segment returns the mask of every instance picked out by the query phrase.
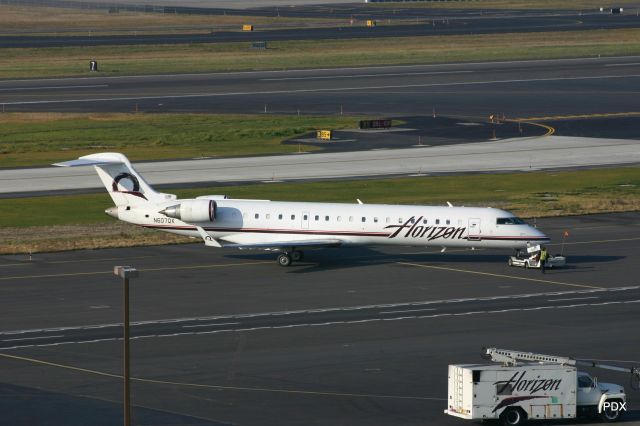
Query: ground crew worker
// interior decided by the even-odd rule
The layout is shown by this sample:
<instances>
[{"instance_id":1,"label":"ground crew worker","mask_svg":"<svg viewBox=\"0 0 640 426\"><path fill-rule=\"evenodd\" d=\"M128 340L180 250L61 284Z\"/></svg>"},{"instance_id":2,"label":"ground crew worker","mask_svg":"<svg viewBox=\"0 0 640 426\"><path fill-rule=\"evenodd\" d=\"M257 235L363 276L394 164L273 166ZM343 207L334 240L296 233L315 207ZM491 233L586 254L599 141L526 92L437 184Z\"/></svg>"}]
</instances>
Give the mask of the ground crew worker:
<instances>
[{"instance_id":1,"label":"ground crew worker","mask_svg":"<svg viewBox=\"0 0 640 426\"><path fill-rule=\"evenodd\" d=\"M548 256L548 253L546 248L544 246L541 250L539 259L540 259L541 272L544 274L545 272L545 267Z\"/></svg>"}]
</instances>

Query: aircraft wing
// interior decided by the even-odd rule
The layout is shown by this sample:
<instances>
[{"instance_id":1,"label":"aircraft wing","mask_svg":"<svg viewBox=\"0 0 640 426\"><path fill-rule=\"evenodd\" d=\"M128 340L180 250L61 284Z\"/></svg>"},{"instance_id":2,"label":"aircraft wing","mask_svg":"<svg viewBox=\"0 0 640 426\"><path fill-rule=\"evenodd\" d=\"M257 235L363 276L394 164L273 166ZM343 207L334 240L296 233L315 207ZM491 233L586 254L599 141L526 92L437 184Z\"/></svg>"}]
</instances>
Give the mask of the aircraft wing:
<instances>
[{"instance_id":1,"label":"aircraft wing","mask_svg":"<svg viewBox=\"0 0 640 426\"><path fill-rule=\"evenodd\" d=\"M197 229L204 242L207 246L244 249L250 250L251 249L274 250L297 248L303 247L310 248L315 248L336 247L342 245L343 241L338 239L317 239L291 240L260 242L227 243L218 240L209 235L202 227L196 226Z\"/></svg>"},{"instance_id":2,"label":"aircraft wing","mask_svg":"<svg viewBox=\"0 0 640 426\"><path fill-rule=\"evenodd\" d=\"M227 248L250 249L276 250L296 247L297 248L305 247L308 248L316 248L337 247L343 244L343 241L336 239L318 239L316 240L296 240L273 241L262 243L242 243L224 244L223 247Z\"/></svg>"}]
</instances>

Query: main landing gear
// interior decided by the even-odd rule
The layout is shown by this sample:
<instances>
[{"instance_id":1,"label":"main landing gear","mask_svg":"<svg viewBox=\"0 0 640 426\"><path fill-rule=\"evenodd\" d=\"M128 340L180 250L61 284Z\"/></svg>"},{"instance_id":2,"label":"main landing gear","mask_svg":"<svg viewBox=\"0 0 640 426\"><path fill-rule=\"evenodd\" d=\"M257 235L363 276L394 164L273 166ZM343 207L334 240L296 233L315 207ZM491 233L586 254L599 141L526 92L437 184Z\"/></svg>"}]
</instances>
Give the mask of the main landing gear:
<instances>
[{"instance_id":1,"label":"main landing gear","mask_svg":"<svg viewBox=\"0 0 640 426\"><path fill-rule=\"evenodd\" d=\"M293 261L301 261L304 257L304 253L299 250L293 250L289 251L286 251L278 255L277 259L278 265L285 267L290 266Z\"/></svg>"}]
</instances>

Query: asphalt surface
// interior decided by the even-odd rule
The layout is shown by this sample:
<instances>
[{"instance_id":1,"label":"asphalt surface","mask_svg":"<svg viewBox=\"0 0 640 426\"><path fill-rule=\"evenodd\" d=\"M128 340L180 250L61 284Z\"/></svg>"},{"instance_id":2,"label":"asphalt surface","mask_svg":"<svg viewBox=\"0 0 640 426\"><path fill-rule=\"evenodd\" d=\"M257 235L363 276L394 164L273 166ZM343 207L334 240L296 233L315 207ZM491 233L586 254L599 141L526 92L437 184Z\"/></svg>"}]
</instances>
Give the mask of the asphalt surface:
<instances>
[{"instance_id":1,"label":"asphalt surface","mask_svg":"<svg viewBox=\"0 0 640 426\"><path fill-rule=\"evenodd\" d=\"M480 362L479 353L483 345L586 358L638 362L639 272L640 214L629 213L537 220L538 226L555 239L551 253L563 251L568 259L568 267L547 272L507 267L505 253L483 250L440 253L433 249L407 248L334 249L308 252L305 261L288 268L277 267L273 254L211 250L201 244L38 254L29 262L25 256L0 256L1 320L0 406L7 424L109 425L121 422L120 348L121 285L111 271L115 264L132 264L142 272L132 283L133 356L132 365L135 424L262 425L332 424L371 425L464 424L441 413L446 403L446 364ZM629 388L627 375L596 369L599 380L626 385L629 401L628 424L640 422L640 394ZM570 234L562 248L560 238L566 229Z\"/></svg>"},{"instance_id":2,"label":"asphalt surface","mask_svg":"<svg viewBox=\"0 0 640 426\"><path fill-rule=\"evenodd\" d=\"M490 115L504 115L508 118L531 118L564 115L638 112L637 99L640 86L640 57L620 57L452 64L245 72L121 77L93 77L89 72L86 78L77 78L0 81L0 103L5 112L40 111L73 112L102 111L131 112L137 110L143 112L276 113L301 114L352 114L382 116L448 116L481 118L487 120Z\"/></svg>"},{"instance_id":3,"label":"asphalt surface","mask_svg":"<svg viewBox=\"0 0 640 426\"><path fill-rule=\"evenodd\" d=\"M273 156L202 159L138 163L133 166L151 185L160 188L258 182L303 181L367 177L420 176L440 174L515 172L538 170L550 170L608 165L631 165L640 163L640 151L636 140L582 138L549 136L540 138L522 138L440 146L423 146L411 148L311 154L295 154ZM7 197L41 194L51 195L54 191L80 192L104 187L92 167L53 168L55 167L0 170L0 194Z\"/></svg>"}]
</instances>

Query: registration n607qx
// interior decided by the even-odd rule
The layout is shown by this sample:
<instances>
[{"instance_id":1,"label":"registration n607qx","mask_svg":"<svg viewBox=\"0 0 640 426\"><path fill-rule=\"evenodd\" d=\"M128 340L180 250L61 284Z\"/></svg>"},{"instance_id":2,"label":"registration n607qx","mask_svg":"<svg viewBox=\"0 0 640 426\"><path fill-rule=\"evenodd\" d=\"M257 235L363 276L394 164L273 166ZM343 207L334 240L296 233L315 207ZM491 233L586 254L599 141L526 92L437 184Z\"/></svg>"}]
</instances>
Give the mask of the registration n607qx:
<instances>
[{"instance_id":1,"label":"registration n607qx","mask_svg":"<svg viewBox=\"0 0 640 426\"><path fill-rule=\"evenodd\" d=\"M271 250L279 252L277 261L283 267L303 258L303 249L357 245L393 245L447 248L498 248L521 250L532 244L546 243L550 239L541 232L507 211L491 208L395 205L293 202L235 199L220 195L201 196L194 199L178 199L175 195L156 192L135 170L127 158L119 153L99 153L81 157L76 160L54 164L58 166L94 166L115 204L106 213L125 222L182 235L202 238L207 246L230 248Z\"/></svg>"}]
</instances>

